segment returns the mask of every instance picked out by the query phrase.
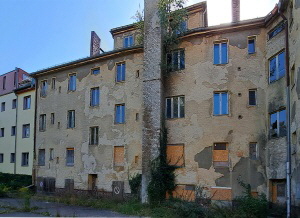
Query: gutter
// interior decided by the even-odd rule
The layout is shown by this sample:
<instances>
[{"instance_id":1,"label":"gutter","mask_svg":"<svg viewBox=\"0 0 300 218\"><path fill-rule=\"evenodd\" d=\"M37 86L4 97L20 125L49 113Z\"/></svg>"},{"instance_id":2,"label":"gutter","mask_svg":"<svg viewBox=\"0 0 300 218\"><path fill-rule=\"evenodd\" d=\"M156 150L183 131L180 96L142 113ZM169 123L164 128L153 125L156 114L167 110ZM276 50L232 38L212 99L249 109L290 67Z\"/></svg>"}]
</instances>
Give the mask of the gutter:
<instances>
[{"instance_id":1,"label":"gutter","mask_svg":"<svg viewBox=\"0 0 300 218\"><path fill-rule=\"evenodd\" d=\"M36 185L36 165L35 167L36 159L36 138L37 122L37 105L38 89L38 78L35 78L35 103L34 120L34 131L33 138L34 136L33 151L33 155L32 172L32 184L35 185Z\"/></svg>"},{"instance_id":2,"label":"gutter","mask_svg":"<svg viewBox=\"0 0 300 218\"><path fill-rule=\"evenodd\" d=\"M289 218L291 217L291 128L290 103L291 99L290 92L290 82L289 67L290 69L289 62L289 31L288 27L289 27L287 19L283 13L283 6L282 8L283 1L280 1L279 4L278 8L278 12L284 21L285 23L285 51L286 77L286 83L287 103L286 102L287 110L287 151L286 172L286 200L287 212L286 217Z\"/></svg>"}]
</instances>

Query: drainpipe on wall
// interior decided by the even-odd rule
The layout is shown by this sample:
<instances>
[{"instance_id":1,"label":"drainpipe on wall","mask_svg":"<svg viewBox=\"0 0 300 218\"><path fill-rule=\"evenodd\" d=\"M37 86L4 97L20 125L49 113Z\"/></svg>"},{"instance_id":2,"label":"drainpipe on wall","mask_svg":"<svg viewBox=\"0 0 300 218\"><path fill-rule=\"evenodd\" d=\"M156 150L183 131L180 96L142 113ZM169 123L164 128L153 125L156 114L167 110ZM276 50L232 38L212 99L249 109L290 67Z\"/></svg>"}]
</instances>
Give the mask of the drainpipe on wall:
<instances>
[{"instance_id":1,"label":"drainpipe on wall","mask_svg":"<svg viewBox=\"0 0 300 218\"><path fill-rule=\"evenodd\" d=\"M17 142L18 130L17 132L18 128L18 105L19 107L18 102L18 97L17 93L15 93L16 97L16 114L15 118L16 116L15 120L16 118L15 125L15 149L14 147L15 152L13 153L15 153L14 168L14 174L16 174L16 170L17 158Z\"/></svg>"},{"instance_id":2,"label":"drainpipe on wall","mask_svg":"<svg viewBox=\"0 0 300 218\"><path fill-rule=\"evenodd\" d=\"M32 182L34 186L36 183L36 164L35 166L36 160L36 138L37 122L36 124L37 118L37 106L38 90L38 78L34 78L35 80L35 101L34 122L34 135L33 133L34 140L33 151L33 155L32 172Z\"/></svg>"},{"instance_id":3,"label":"drainpipe on wall","mask_svg":"<svg viewBox=\"0 0 300 218\"><path fill-rule=\"evenodd\" d=\"M287 108L287 152L286 173L286 178L287 180L286 184L287 204L287 218L291 218L291 129L290 108L290 85L289 64L289 48L288 25L288 21L281 10L282 10L282 2L280 1L278 5L278 11L285 23L285 51L286 77L286 82L287 102L286 104Z\"/></svg>"}]
</instances>

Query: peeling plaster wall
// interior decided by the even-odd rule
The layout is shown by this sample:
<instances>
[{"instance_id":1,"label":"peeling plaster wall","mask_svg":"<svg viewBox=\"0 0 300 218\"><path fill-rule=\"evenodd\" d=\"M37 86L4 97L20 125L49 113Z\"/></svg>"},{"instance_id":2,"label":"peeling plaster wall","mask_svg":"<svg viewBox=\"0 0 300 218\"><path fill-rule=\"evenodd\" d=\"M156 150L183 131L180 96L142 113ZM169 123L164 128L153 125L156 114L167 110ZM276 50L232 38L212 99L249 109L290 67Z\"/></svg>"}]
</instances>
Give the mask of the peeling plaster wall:
<instances>
[{"instance_id":1,"label":"peeling plaster wall","mask_svg":"<svg viewBox=\"0 0 300 218\"><path fill-rule=\"evenodd\" d=\"M71 69L57 72L50 75L39 77L38 86L40 90L41 80L48 79L48 86L47 97L41 98L38 92L37 105L37 117L41 114L46 114L47 118L47 126L45 132L39 132L39 127L37 129L36 147L38 155L38 149L46 149L46 166L36 166L37 172L37 177L56 177L56 188L64 188L65 184L65 179L74 179L74 188L88 190L88 174L98 174L97 185L98 189L102 189L107 191L111 191L112 180L125 181L125 192L130 192L128 184L128 171L130 175L141 170L141 161L135 164L135 156L139 156L141 160L142 126L141 120L136 121L136 114L141 114L142 91L141 80L143 65L142 61L143 57L143 53L136 53L125 56L120 56L114 59L101 61ZM121 146L125 146L125 163L124 167L113 167L113 146ZM115 104L125 103L126 110L126 124L115 124ZM122 83L116 83L115 80L116 69L115 64L121 61L126 61L126 81ZM100 87L100 107L90 107L90 89L94 87ZM99 145L89 145L89 127L99 126ZM75 162L73 167L66 166L66 147L75 147ZM76 91L72 92L68 92L68 73L77 73L77 84ZM74 129L67 129L67 110L75 110L75 122L76 124ZM100 66L101 73L98 75L91 75L90 69ZM50 82L52 77L56 77L56 89L52 91ZM55 125L50 125L50 114L55 112ZM49 160L49 149L54 147L54 160ZM136 71L140 70L140 77L136 79ZM37 118L37 127L40 126Z\"/></svg>"},{"instance_id":2,"label":"peeling plaster wall","mask_svg":"<svg viewBox=\"0 0 300 218\"><path fill-rule=\"evenodd\" d=\"M208 187L213 186L232 187L234 196L241 194L242 190L237 181L238 176L244 181L251 184L254 191L265 192L266 188L264 165L265 167L265 147L267 130L265 120L267 116L265 111L266 103L267 75L265 71L265 50L266 34L263 29L253 29L219 35L200 37L191 37L182 42L180 47L185 49L185 70L169 73L165 97L185 95L185 118L171 119L166 122L169 132L169 144L185 144L185 167L177 170L177 183L199 185ZM215 142L227 142L229 146L229 168L214 168L212 160L212 147ZM213 46L214 40L229 39L229 63L224 65L213 65ZM213 116L213 91L229 91L229 115L221 116ZM257 54L248 55L247 44L247 36L257 35ZM259 160L249 160L249 142L257 142L259 149ZM258 105L253 107L248 106L248 89L257 89L257 96ZM237 118L242 115L242 119Z\"/></svg>"},{"instance_id":3,"label":"peeling plaster wall","mask_svg":"<svg viewBox=\"0 0 300 218\"><path fill-rule=\"evenodd\" d=\"M292 149L292 165L291 169L292 175L291 179L292 185L291 184L292 194L292 204L296 206L300 206L300 101L299 103L300 97L300 39L299 41L300 33L300 0L295 0L293 8L288 7L288 18L291 22L290 15L291 15L290 10L293 10L293 22L289 24L290 32L289 36L290 36L289 42L290 46L290 64L291 70L294 66L294 72L295 80L293 86L293 81L291 81L291 104L292 108L291 117Z\"/></svg>"}]
</instances>

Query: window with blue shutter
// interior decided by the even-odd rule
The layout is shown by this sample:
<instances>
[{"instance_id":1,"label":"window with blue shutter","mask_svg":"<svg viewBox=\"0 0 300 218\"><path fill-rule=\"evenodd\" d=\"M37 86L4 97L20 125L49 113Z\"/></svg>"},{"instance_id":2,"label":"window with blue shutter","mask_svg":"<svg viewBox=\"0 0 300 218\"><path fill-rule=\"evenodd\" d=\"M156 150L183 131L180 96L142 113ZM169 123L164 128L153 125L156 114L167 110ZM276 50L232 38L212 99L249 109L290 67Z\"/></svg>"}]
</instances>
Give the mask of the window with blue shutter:
<instances>
[{"instance_id":1,"label":"window with blue shutter","mask_svg":"<svg viewBox=\"0 0 300 218\"><path fill-rule=\"evenodd\" d=\"M120 104L122 105L116 105L116 106L115 113L116 111L115 118L115 123L118 124L125 123L125 104Z\"/></svg>"},{"instance_id":2,"label":"window with blue shutter","mask_svg":"<svg viewBox=\"0 0 300 218\"><path fill-rule=\"evenodd\" d=\"M227 64L228 62L228 46L227 42L223 42L219 43L215 43L214 46L214 64Z\"/></svg>"},{"instance_id":3,"label":"window with blue shutter","mask_svg":"<svg viewBox=\"0 0 300 218\"><path fill-rule=\"evenodd\" d=\"M116 82L120 82L125 81L126 68L126 64L124 63L119 63L121 64L117 64L117 69L116 78Z\"/></svg>"}]
</instances>

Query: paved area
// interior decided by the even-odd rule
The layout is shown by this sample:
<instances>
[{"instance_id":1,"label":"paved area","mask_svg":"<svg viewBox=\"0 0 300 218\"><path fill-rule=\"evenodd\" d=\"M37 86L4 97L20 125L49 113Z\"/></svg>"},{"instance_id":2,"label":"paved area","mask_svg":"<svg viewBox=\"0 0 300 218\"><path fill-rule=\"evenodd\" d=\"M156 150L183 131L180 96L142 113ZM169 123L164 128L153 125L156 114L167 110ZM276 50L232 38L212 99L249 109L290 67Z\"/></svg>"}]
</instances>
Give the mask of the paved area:
<instances>
[{"instance_id":1,"label":"paved area","mask_svg":"<svg viewBox=\"0 0 300 218\"><path fill-rule=\"evenodd\" d=\"M31 208L36 208L36 210L29 212L20 212L16 209L21 209L23 206L23 199L7 198L0 198L0 217L48 217L52 216L57 217L55 216L68 217L133 217L131 216L123 215L116 212L111 211L107 210L102 210L86 207L76 206L72 206L59 203L50 202L36 201L35 200L31 201Z\"/></svg>"}]
</instances>

